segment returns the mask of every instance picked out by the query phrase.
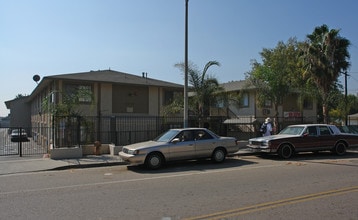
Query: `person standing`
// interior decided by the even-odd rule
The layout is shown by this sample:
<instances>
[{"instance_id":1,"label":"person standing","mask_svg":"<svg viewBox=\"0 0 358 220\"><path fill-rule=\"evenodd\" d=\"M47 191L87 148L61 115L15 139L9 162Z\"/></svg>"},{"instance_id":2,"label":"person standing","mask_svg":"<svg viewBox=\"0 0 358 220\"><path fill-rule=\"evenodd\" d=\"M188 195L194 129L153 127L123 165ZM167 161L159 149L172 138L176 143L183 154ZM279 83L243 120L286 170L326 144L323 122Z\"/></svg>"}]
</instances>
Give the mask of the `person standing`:
<instances>
[{"instance_id":1,"label":"person standing","mask_svg":"<svg viewBox=\"0 0 358 220\"><path fill-rule=\"evenodd\" d=\"M268 118L266 118L264 123L262 124L260 128L260 133L261 131L262 136L270 136L272 133L272 129L273 131L272 127L271 120L268 116Z\"/></svg>"}]
</instances>

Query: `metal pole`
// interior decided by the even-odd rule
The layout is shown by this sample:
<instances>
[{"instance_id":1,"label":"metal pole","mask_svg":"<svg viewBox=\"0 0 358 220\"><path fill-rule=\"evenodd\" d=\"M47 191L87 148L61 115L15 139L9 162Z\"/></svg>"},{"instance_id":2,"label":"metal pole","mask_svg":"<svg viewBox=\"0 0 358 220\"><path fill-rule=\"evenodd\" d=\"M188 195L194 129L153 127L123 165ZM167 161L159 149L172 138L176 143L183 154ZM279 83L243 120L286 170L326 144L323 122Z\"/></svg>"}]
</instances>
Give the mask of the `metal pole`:
<instances>
[{"instance_id":1,"label":"metal pole","mask_svg":"<svg viewBox=\"0 0 358 220\"><path fill-rule=\"evenodd\" d=\"M188 1L190 0L185 0L185 65L185 75L184 94L184 126L182 127L187 128L188 126Z\"/></svg>"},{"instance_id":2,"label":"metal pole","mask_svg":"<svg viewBox=\"0 0 358 220\"><path fill-rule=\"evenodd\" d=\"M345 112L344 110L345 114L345 124L346 126L348 122L348 118L347 105L347 100L348 102L347 97L347 72L346 70L344 74L345 76Z\"/></svg>"}]
</instances>

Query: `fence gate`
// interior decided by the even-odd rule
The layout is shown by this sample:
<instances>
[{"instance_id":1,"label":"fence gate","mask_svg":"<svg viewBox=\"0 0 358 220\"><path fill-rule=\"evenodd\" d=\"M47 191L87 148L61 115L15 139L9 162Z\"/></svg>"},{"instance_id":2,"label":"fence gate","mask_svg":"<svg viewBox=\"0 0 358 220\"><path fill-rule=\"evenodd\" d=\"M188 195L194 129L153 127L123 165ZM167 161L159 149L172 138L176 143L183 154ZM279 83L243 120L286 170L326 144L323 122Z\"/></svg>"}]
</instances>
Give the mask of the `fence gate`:
<instances>
[{"instance_id":1,"label":"fence gate","mask_svg":"<svg viewBox=\"0 0 358 220\"><path fill-rule=\"evenodd\" d=\"M31 131L25 128L13 128L7 127L9 128L0 128L0 156L7 156L16 155L20 156L31 155L39 155L47 153L47 147L44 147L37 143L31 135ZM17 131L22 131L22 133L20 132L17 133Z\"/></svg>"}]
</instances>

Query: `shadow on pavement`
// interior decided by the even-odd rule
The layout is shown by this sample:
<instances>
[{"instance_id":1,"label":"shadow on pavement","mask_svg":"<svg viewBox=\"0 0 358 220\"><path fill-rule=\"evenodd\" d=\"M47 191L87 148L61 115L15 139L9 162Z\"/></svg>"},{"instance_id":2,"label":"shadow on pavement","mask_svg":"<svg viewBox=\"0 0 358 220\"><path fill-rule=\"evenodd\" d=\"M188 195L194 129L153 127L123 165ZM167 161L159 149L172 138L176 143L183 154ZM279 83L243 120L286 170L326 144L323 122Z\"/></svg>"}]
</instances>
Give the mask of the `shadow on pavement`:
<instances>
[{"instance_id":1,"label":"shadow on pavement","mask_svg":"<svg viewBox=\"0 0 358 220\"><path fill-rule=\"evenodd\" d=\"M341 156L339 156L329 151L323 151L321 152L303 152L297 153L292 157L289 159L282 159L276 154L255 154L258 158L281 161L297 161L306 160L304 161L311 160L319 160L336 159L334 160L343 159L358 158L358 151L347 151L345 155Z\"/></svg>"},{"instance_id":2,"label":"shadow on pavement","mask_svg":"<svg viewBox=\"0 0 358 220\"><path fill-rule=\"evenodd\" d=\"M204 159L184 161L169 162L161 168L156 170L152 170L148 169L143 165L135 165L131 166L131 165L127 166L128 170L139 173L167 173L191 171L200 171L215 170L243 166L252 164L256 163L251 161L240 159L238 159L236 155L235 157L229 157L222 163L215 163L209 159Z\"/></svg>"}]
</instances>

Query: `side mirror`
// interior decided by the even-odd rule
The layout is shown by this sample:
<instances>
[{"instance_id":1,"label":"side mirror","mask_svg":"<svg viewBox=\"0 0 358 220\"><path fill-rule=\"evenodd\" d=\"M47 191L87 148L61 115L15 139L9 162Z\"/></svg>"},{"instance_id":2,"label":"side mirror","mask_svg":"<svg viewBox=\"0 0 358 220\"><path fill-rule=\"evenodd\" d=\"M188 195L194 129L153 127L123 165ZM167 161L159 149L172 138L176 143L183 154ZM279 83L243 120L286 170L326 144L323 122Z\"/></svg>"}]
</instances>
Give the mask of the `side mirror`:
<instances>
[{"instance_id":1,"label":"side mirror","mask_svg":"<svg viewBox=\"0 0 358 220\"><path fill-rule=\"evenodd\" d=\"M181 141L180 140L179 138L178 138L174 138L171 142L175 144Z\"/></svg>"}]
</instances>

